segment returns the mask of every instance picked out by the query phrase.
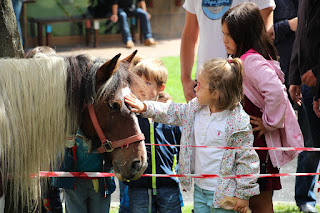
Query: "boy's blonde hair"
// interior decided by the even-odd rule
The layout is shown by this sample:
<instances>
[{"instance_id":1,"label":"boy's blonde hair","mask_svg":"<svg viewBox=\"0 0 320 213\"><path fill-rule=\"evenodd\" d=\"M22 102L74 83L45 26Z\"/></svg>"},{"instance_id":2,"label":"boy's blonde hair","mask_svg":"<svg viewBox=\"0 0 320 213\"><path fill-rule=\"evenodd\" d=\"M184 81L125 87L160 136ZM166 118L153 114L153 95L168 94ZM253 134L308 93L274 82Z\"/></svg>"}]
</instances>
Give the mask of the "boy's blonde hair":
<instances>
[{"instance_id":1,"label":"boy's blonde hair","mask_svg":"<svg viewBox=\"0 0 320 213\"><path fill-rule=\"evenodd\" d=\"M149 58L147 59L141 59L139 63L135 64L137 65L133 67L132 71L141 77L143 75L149 80L154 79L159 87L160 86L163 84L166 84L167 79L168 75L168 71L164 65L161 60L154 58Z\"/></svg>"},{"instance_id":2,"label":"boy's blonde hair","mask_svg":"<svg viewBox=\"0 0 320 213\"><path fill-rule=\"evenodd\" d=\"M145 56L137 55L135 55L135 56L132 61L133 62L131 62L133 66L135 66L140 62L143 60L147 59L146 58Z\"/></svg>"},{"instance_id":3,"label":"boy's blonde hair","mask_svg":"<svg viewBox=\"0 0 320 213\"><path fill-rule=\"evenodd\" d=\"M223 59L218 58L205 62L200 70L199 74L202 75L207 82L211 93L215 90L219 90L219 98L215 104L216 110L223 110L227 109L231 110L235 108L238 103L242 100L243 96L243 88L242 84L243 80L243 67L241 59L237 58L229 59L227 60Z\"/></svg>"},{"instance_id":4,"label":"boy's blonde hair","mask_svg":"<svg viewBox=\"0 0 320 213\"><path fill-rule=\"evenodd\" d=\"M166 103L170 101L172 101L172 97L170 96L171 95L165 92L161 92L159 95L158 100L156 101Z\"/></svg>"}]
</instances>

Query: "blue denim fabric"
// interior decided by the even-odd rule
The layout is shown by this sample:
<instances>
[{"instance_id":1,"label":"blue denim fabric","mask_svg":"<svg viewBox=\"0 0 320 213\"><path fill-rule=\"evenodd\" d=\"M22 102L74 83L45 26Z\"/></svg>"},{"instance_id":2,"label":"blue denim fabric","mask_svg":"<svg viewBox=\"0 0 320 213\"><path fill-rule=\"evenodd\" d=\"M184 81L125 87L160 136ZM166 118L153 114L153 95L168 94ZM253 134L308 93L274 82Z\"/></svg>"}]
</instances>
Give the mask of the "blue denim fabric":
<instances>
[{"instance_id":1,"label":"blue denim fabric","mask_svg":"<svg viewBox=\"0 0 320 213\"><path fill-rule=\"evenodd\" d=\"M123 183L123 181L119 181L120 195L120 202L119 213L130 213L129 202L128 190L128 186Z\"/></svg>"},{"instance_id":2,"label":"blue denim fabric","mask_svg":"<svg viewBox=\"0 0 320 213\"><path fill-rule=\"evenodd\" d=\"M148 18L148 13L142 9L140 8L136 8L133 12L135 17L140 19L140 23L143 35L145 39L147 39L152 38L152 34L150 22ZM127 19L127 14L122 8L118 8L118 14L120 30L122 35L122 39L124 43L127 43L128 41L132 41L132 37L131 36L129 27Z\"/></svg>"},{"instance_id":3,"label":"blue denim fabric","mask_svg":"<svg viewBox=\"0 0 320 213\"><path fill-rule=\"evenodd\" d=\"M177 213L181 212L180 192L178 187L172 188L157 188L157 195L152 195L152 189L144 188L135 188L129 187L129 199L131 213ZM152 197L152 201L149 203L149 197ZM149 205L151 202L152 206L150 207L151 211L149 211Z\"/></svg>"},{"instance_id":4,"label":"blue denim fabric","mask_svg":"<svg viewBox=\"0 0 320 213\"><path fill-rule=\"evenodd\" d=\"M92 180L82 179L79 178L75 179L76 183L76 187L77 186L75 190L69 189L65 189L65 197L66 203L65 201L66 208L65 206L66 213L94 213L109 212L110 205L111 195L107 195L106 198L101 195L101 193L97 192L94 191Z\"/></svg>"},{"instance_id":5,"label":"blue denim fabric","mask_svg":"<svg viewBox=\"0 0 320 213\"><path fill-rule=\"evenodd\" d=\"M23 2L22 0L12 0L13 7L15 14L17 23L20 36L22 45L23 45L22 34L20 23L20 16L22 8Z\"/></svg>"},{"instance_id":6,"label":"blue denim fabric","mask_svg":"<svg viewBox=\"0 0 320 213\"><path fill-rule=\"evenodd\" d=\"M302 88L303 104L305 111L306 116L309 126L311 138L305 138L306 134L303 132L305 141L305 146L316 147L320 148L320 133L319 129L320 125L320 119L316 115L313 110L312 106L313 102L313 95L310 87L304 85ZM316 180L316 176L296 176L295 193L295 197L296 203L299 207L304 204L316 205L316 200L314 192L314 188ZM298 158L297 173L313 173L317 171L318 163L319 165L320 156L320 152L312 152L306 151L299 154ZM303 131L305 131L304 129L305 125L300 125Z\"/></svg>"},{"instance_id":7,"label":"blue denim fabric","mask_svg":"<svg viewBox=\"0 0 320 213\"><path fill-rule=\"evenodd\" d=\"M231 213L236 211L231 210L227 210L220 208L213 208L214 191L211 191L202 189L195 184L194 187L194 213Z\"/></svg>"}]
</instances>

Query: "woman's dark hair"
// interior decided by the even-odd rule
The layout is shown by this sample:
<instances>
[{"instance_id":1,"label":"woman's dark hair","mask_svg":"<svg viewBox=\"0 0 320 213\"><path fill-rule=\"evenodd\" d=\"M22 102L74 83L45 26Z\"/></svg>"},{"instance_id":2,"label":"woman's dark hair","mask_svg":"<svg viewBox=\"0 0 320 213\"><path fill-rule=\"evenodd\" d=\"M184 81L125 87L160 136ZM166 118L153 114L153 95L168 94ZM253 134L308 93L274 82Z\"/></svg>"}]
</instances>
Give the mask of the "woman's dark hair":
<instances>
[{"instance_id":1,"label":"woman's dark hair","mask_svg":"<svg viewBox=\"0 0 320 213\"><path fill-rule=\"evenodd\" d=\"M230 9L223 15L221 23L226 23L229 33L232 38L237 46L237 50L233 57L239 57L245 53L252 48L261 54L265 59L270 59L269 54L276 61L278 56L276 49L266 31L265 25L259 9L256 4L252 3L243 3Z\"/></svg>"}]
</instances>

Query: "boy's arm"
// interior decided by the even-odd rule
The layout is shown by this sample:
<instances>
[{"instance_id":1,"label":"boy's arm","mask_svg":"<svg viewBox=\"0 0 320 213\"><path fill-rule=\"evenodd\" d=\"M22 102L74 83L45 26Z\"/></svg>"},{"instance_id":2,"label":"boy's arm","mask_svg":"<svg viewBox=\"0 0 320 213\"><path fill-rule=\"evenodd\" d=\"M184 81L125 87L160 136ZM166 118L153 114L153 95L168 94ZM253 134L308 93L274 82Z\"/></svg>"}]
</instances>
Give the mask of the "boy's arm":
<instances>
[{"instance_id":1,"label":"boy's arm","mask_svg":"<svg viewBox=\"0 0 320 213\"><path fill-rule=\"evenodd\" d=\"M258 174L260 170L260 163L259 158L255 150L251 150L237 149L236 152L235 163L236 175ZM235 196L240 199L244 200L248 200L251 196L259 194L259 186L256 182L258 178L247 177L249 178L240 178L236 179L237 184L237 188ZM234 140L234 147L252 147L254 138L251 130L248 126L248 130L236 133L231 136L231 139Z\"/></svg>"}]
</instances>

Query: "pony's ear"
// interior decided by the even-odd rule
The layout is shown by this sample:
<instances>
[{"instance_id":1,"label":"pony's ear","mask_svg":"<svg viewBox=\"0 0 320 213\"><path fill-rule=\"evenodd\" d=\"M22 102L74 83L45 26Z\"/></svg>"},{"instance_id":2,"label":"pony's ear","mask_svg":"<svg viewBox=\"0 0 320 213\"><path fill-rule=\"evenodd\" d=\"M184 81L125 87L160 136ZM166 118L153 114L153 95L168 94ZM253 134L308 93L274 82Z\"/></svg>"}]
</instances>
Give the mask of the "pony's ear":
<instances>
[{"instance_id":1,"label":"pony's ear","mask_svg":"<svg viewBox=\"0 0 320 213\"><path fill-rule=\"evenodd\" d=\"M100 83L105 82L112 76L113 72L117 69L118 65L118 60L121 54L118 54L110 60L106 62L101 66L100 67L97 71L96 76L96 83Z\"/></svg>"},{"instance_id":2,"label":"pony's ear","mask_svg":"<svg viewBox=\"0 0 320 213\"><path fill-rule=\"evenodd\" d=\"M132 54L125 58L120 61L123 62L127 62L131 63L133 59L137 53L137 50L135 50Z\"/></svg>"}]
</instances>

